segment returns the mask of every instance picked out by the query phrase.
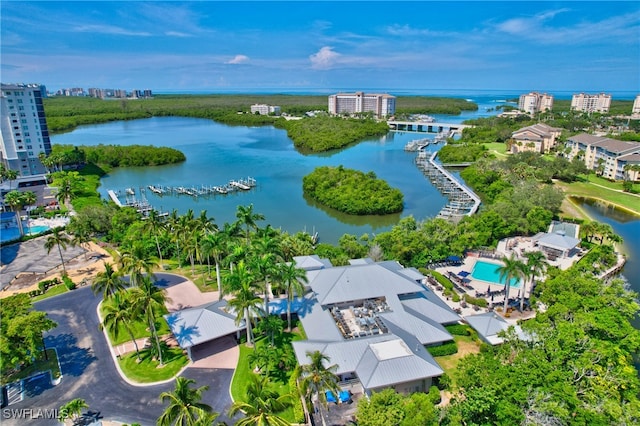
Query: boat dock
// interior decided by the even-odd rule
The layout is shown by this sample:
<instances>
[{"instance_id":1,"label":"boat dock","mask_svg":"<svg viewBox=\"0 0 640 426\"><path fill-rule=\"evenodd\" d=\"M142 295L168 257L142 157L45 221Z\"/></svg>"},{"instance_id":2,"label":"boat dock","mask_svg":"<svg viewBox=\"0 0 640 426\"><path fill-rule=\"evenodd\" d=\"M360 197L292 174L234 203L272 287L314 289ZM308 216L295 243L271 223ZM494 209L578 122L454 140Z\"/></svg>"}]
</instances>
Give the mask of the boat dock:
<instances>
[{"instance_id":1,"label":"boat dock","mask_svg":"<svg viewBox=\"0 0 640 426\"><path fill-rule=\"evenodd\" d=\"M431 153L424 151L420 151L415 159L418 166L440 192L448 198L448 202L439 213L437 217L457 222L465 215L469 216L477 212L481 202L479 197L470 189L463 184L443 167L436 162L437 152Z\"/></svg>"},{"instance_id":2,"label":"boat dock","mask_svg":"<svg viewBox=\"0 0 640 426\"><path fill-rule=\"evenodd\" d=\"M424 138L422 139L418 139L412 140L407 143L404 148L405 151L412 152L419 151L423 149L428 146L430 142L433 142L428 138Z\"/></svg>"},{"instance_id":3,"label":"boat dock","mask_svg":"<svg viewBox=\"0 0 640 426\"><path fill-rule=\"evenodd\" d=\"M198 186L177 186L155 185L150 185L147 187L151 192L159 196L184 195L195 197L211 195L222 195L238 191L248 191L255 187L257 183L255 179L251 177L234 180L230 180L228 183L221 185L206 185L202 184ZM142 193L146 188L141 188Z\"/></svg>"}]
</instances>

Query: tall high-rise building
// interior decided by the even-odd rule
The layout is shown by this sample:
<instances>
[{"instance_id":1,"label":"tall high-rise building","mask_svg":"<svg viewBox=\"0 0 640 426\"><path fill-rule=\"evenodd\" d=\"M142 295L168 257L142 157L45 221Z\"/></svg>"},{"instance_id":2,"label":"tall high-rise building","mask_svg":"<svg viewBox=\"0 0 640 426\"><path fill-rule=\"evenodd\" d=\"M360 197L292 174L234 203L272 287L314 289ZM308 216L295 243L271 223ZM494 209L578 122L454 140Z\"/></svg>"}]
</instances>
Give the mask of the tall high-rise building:
<instances>
[{"instance_id":1,"label":"tall high-rise building","mask_svg":"<svg viewBox=\"0 0 640 426\"><path fill-rule=\"evenodd\" d=\"M543 112L552 109L554 100L553 96L546 93L531 92L527 94L520 95L519 100L519 109L526 112L530 114L535 114L539 112Z\"/></svg>"},{"instance_id":2,"label":"tall high-rise building","mask_svg":"<svg viewBox=\"0 0 640 426\"><path fill-rule=\"evenodd\" d=\"M571 110L586 112L590 113L593 112L608 113L611 103L611 95L603 93L593 95L582 93L572 95Z\"/></svg>"},{"instance_id":3,"label":"tall high-rise building","mask_svg":"<svg viewBox=\"0 0 640 426\"><path fill-rule=\"evenodd\" d=\"M632 114L634 117L639 116L640 116L640 95L637 95L634 101L632 109Z\"/></svg>"},{"instance_id":4,"label":"tall high-rise building","mask_svg":"<svg viewBox=\"0 0 640 426\"><path fill-rule=\"evenodd\" d=\"M341 93L328 96L328 110L330 114L353 114L371 112L378 117L386 117L395 114L396 97L386 94L369 94L362 92L357 92L353 93Z\"/></svg>"},{"instance_id":5,"label":"tall high-rise building","mask_svg":"<svg viewBox=\"0 0 640 426\"><path fill-rule=\"evenodd\" d=\"M43 104L42 86L37 84L6 84L0 83L0 159L5 167L18 172L20 176L27 176L40 175L46 173L46 169L39 160L39 153L51 154L51 144Z\"/></svg>"}]
</instances>

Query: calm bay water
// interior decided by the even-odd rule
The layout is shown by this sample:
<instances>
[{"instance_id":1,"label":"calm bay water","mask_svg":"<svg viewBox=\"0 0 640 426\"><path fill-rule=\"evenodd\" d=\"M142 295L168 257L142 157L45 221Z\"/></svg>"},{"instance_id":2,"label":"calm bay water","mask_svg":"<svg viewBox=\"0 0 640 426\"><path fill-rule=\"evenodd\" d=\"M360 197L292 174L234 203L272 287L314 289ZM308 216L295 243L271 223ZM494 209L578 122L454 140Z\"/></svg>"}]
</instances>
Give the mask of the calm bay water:
<instances>
[{"instance_id":1,"label":"calm bay water","mask_svg":"<svg viewBox=\"0 0 640 426\"><path fill-rule=\"evenodd\" d=\"M102 179L99 191L104 198L108 198L107 190L123 191L130 186L140 195L140 189L153 185L195 187L226 184L231 179L254 177L258 184L253 190L231 194L194 198L186 195L176 196L159 196L146 189L144 196L153 207L162 211L177 210L181 215L191 208L197 216L203 210L219 224L235 221L236 206L253 204L255 212L265 215L266 219L263 223L294 233L299 231L318 232L322 242L335 243L345 233L358 235L377 233L389 230L400 218L411 215L420 220L436 216L447 200L433 187L414 164L416 153L406 153L403 148L408 141L426 136L422 134L403 132L390 132L383 137L371 139L341 150L313 155L303 155L296 151L285 131L271 127L250 127L228 126L204 119L176 117L157 117L142 120L124 121L81 127L71 132L52 137L53 144L89 145L106 144L127 145L136 144L174 147L186 154L187 160L180 164L156 167L117 169ZM305 199L302 190L302 177L318 166L342 166L367 172L373 171L377 176L403 192L405 199L404 212L395 215L354 217L320 206L312 200ZM448 122L460 122L467 119L497 114L494 108L515 95L476 99L480 110L455 116L435 115L438 120Z\"/></svg>"}]
</instances>

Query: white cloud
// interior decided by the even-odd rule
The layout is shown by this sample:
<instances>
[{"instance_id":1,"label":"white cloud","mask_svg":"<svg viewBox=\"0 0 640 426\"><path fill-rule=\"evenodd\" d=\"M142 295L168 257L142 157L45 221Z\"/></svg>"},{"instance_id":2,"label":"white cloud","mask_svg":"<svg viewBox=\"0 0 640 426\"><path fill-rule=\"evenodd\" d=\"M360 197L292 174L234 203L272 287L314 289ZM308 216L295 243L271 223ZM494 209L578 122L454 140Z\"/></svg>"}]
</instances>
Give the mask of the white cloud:
<instances>
[{"instance_id":1,"label":"white cloud","mask_svg":"<svg viewBox=\"0 0 640 426\"><path fill-rule=\"evenodd\" d=\"M227 64L240 64L248 62L250 58L248 56L239 54L230 60L225 62Z\"/></svg>"},{"instance_id":2,"label":"white cloud","mask_svg":"<svg viewBox=\"0 0 640 426\"><path fill-rule=\"evenodd\" d=\"M339 53L332 51L333 47L325 46L320 49L317 53L310 55L309 59L310 59L313 69L329 69L335 64L337 60L341 55Z\"/></svg>"},{"instance_id":3,"label":"white cloud","mask_svg":"<svg viewBox=\"0 0 640 426\"><path fill-rule=\"evenodd\" d=\"M192 35L190 34L185 33L176 31L166 31L165 34L166 36L173 37L181 37L179 38L188 37L192 37Z\"/></svg>"},{"instance_id":4,"label":"white cloud","mask_svg":"<svg viewBox=\"0 0 640 426\"><path fill-rule=\"evenodd\" d=\"M115 35L134 36L151 36L151 33L147 32L132 31L124 28L115 26L107 25L81 25L73 28L73 31L77 32L98 33Z\"/></svg>"}]
</instances>

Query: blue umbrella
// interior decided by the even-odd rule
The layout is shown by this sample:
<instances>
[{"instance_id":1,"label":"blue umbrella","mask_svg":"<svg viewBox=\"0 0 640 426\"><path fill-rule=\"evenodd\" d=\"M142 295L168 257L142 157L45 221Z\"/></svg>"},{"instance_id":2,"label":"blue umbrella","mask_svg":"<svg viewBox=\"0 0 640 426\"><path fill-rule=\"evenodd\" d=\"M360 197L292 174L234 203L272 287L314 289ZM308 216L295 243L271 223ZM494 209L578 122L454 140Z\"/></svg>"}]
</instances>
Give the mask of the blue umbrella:
<instances>
[{"instance_id":1,"label":"blue umbrella","mask_svg":"<svg viewBox=\"0 0 640 426\"><path fill-rule=\"evenodd\" d=\"M463 271L458 272L458 275L462 277L466 277L471 274L470 273L466 271L462 270Z\"/></svg>"}]
</instances>

